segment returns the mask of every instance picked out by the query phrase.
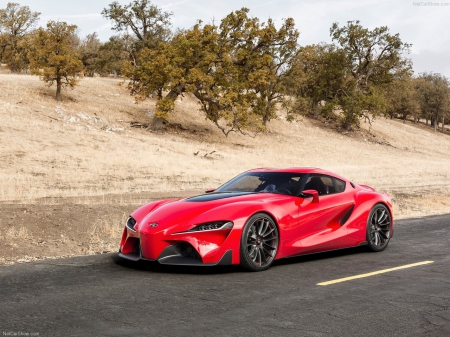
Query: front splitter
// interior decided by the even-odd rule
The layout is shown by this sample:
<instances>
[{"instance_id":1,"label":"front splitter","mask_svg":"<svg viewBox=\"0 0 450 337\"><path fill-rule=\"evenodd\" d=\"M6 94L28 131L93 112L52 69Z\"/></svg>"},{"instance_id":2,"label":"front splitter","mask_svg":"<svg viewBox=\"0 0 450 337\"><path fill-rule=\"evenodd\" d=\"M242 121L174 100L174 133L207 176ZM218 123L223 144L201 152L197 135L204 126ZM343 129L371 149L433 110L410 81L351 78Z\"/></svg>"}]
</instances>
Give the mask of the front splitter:
<instances>
[{"instance_id":1,"label":"front splitter","mask_svg":"<svg viewBox=\"0 0 450 337\"><path fill-rule=\"evenodd\" d=\"M175 250L173 246L168 246L160 255L157 260L148 259L142 256L142 251L140 254L134 253L123 254L120 250L118 254L119 257L136 262L140 260L149 261L158 261L158 263L165 265L174 265L197 266L207 266L232 265L232 250L226 251L220 260L216 263L204 263L200 260L194 258L182 256Z\"/></svg>"}]
</instances>

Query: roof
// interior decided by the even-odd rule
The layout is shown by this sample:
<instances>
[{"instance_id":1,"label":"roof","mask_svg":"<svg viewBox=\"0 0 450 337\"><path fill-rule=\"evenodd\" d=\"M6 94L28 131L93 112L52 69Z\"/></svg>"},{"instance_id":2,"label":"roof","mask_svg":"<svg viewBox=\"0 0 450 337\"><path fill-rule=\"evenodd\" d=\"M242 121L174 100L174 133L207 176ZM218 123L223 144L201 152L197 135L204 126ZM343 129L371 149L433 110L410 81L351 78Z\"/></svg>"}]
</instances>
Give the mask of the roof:
<instances>
[{"instance_id":1,"label":"roof","mask_svg":"<svg viewBox=\"0 0 450 337\"><path fill-rule=\"evenodd\" d=\"M249 170L248 172L291 172L307 174L311 174L313 173L317 174L321 174L333 176L344 180L349 180L337 174L323 169L311 167L300 167L280 168L266 167L264 168L257 168Z\"/></svg>"}]
</instances>

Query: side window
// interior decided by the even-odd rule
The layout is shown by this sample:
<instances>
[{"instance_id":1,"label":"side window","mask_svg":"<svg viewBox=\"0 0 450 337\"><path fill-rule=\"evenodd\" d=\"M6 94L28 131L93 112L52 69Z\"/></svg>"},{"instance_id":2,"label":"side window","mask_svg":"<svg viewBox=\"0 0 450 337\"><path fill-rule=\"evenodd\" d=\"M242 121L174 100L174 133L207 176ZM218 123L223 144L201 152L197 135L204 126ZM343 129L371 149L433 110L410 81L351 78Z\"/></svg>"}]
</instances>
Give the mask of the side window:
<instances>
[{"instance_id":1,"label":"side window","mask_svg":"<svg viewBox=\"0 0 450 337\"><path fill-rule=\"evenodd\" d=\"M333 178L334 187L336 192L336 193L340 193L345 191L346 185L345 181L339 180L341 179Z\"/></svg>"},{"instance_id":2,"label":"side window","mask_svg":"<svg viewBox=\"0 0 450 337\"><path fill-rule=\"evenodd\" d=\"M335 189L333 183L333 179L331 177L327 176L321 176L321 179L325 186L326 186L326 189L327 193L325 194L330 194L335 193Z\"/></svg>"},{"instance_id":3,"label":"side window","mask_svg":"<svg viewBox=\"0 0 450 337\"><path fill-rule=\"evenodd\" d=\"M324 175L311 175L308 179L305 185L304 190L317 190L319 195L325 195L339 193L343 192L345 189L345 182L339 179Z\"/></svg>"},{"instance_id":4,"label":"side window","mask_svg":"<svg viewBox=\"0 0 450 337\"><path fill-rule=\"evenodd\" d=\"M319 195L325 195L329 194L329 190L328 186L324 183L324 178L328 178L330 179L329 183L332 180L328 177L317 175L311 175L308 179L305 185L304 190L317 190Z\"/></svg>"}]
</instances>

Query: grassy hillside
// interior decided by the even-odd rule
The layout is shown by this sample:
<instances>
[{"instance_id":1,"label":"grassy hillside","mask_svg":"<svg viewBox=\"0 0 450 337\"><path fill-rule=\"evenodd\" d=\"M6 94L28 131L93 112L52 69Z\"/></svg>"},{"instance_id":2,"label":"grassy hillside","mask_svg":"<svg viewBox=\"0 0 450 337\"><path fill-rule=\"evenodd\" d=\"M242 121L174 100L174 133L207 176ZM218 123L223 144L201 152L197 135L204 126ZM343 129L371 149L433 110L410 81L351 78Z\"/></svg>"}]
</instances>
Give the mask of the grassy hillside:
<instances>
[{"instance_id":1,"label":"grassy hillside","mask_svg":"<svg viewBox=\"0 0 450 337\"><path fill-rule=\"evenodd\" d=\"M119 80L100 78L85 78L75 90L63 92L63 103L58 103L53 99L54 89L45 87L36 77L19 75L0 75L0 112L1 116L0 135L0 201L30 203L40 198L76 196L80 202L89 202L89 197L107 194L126 194L132 192L155 192L204 189L217 186L238 173L251 168L266 166L284 167L289 166L312 166L325 168L380 190L391 192L400 196L413 192L412 198L419 209L422 197L428 202L449 194L450 162L450 136L435 134L411 124L393 120L378 119L373 126L371 136L366 130L368 125L363 125L361 131L345 134L334 130L319 122L306 119L291 123L285 121L283 117L270 123L268 132L253 138L233 134L226 138L209 122L202 117L194 100L186 96L179 102L172 122L181 124L183 128L175 128L165 133L130 127L130 122L150 123L155 101L150 100L137 105Z\"/></svg>"},{"instance_id":2,"label":"grassy hillside","mask_svg":"<svg viewBox=\"0 0 450 337\"><path fill-rule=\"evenodd\" d=\"M0 239L0 264L59 257L116 251L126 217L134 209L145 202L171 196L187 196L218 185L245 170L257 167L315 166L330 169L357 182L370 185L393 196L395 216L401 218L450 212L450 136L434 133L427 128L394 120L377 119L369 134L366 123L357 132L343 133L323 123L306 119L291 123L286 122L280 111L280 119L270 123L268 132L253 138L232 134L226 139L216 127L202 117L194 100L187 96L179 101L168 132L131 127L132 121L144 125L151 123L155 102L151 100L138 105L118 80L86 77L74 91L64 91L62 104L54 101L54 89L45 87L36 77L1 74L0 79Z\"/></svg>"}]
</instances>

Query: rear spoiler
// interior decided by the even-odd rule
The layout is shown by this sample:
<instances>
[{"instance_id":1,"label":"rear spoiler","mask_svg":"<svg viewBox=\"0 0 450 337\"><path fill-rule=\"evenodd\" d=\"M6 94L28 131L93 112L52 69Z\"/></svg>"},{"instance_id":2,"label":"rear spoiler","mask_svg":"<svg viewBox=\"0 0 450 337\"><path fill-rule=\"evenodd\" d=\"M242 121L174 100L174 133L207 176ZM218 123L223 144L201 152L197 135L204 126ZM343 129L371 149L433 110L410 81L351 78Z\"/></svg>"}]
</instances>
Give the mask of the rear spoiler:
<instances>
[{"instance_id":1,"label":"rear spoiler","mask_svg":"<svg viewBox=\"0 0 450 337\"><path fill-rule=\"evenodd\" d=\"M375 189L369 186L365 185L358 185L365 189L370 190L374 192L376 192Z\"/></svg>"}]
</instances>

